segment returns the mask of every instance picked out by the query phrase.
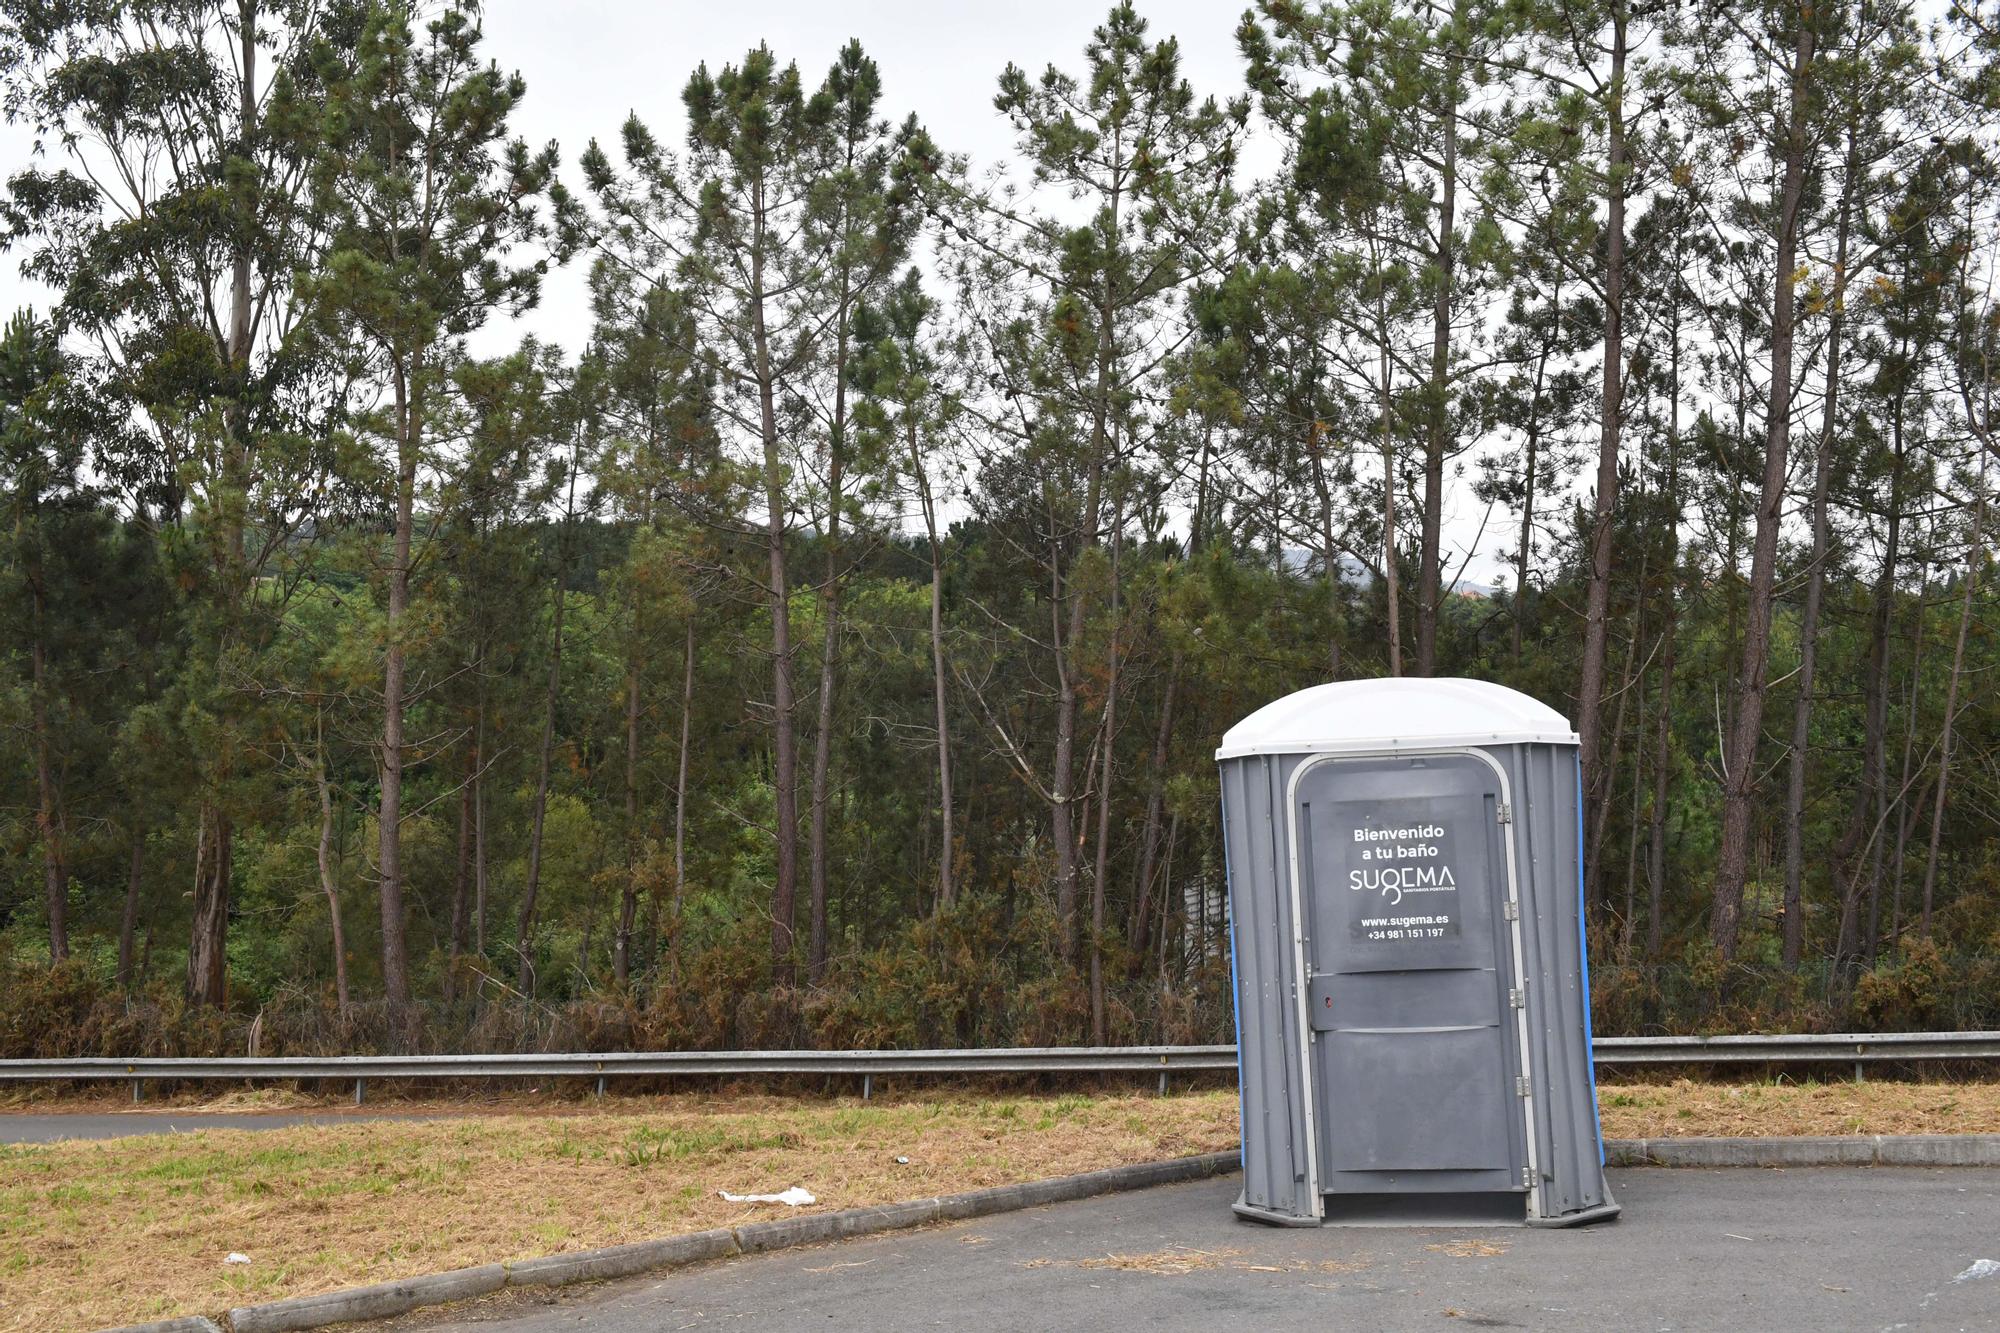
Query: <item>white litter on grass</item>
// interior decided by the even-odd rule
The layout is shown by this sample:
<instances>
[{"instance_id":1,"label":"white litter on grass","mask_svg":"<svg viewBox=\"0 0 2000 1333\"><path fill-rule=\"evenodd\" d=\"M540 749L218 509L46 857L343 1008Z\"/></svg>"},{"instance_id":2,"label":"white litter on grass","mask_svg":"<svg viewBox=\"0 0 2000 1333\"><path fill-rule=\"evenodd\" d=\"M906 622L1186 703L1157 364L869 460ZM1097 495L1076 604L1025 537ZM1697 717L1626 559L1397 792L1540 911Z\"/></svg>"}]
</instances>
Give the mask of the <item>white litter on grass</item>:
<instances>
[{"instance_id":1,"label":"white litter on grass","mask_svg":"<svg viewBox=\"0 0 2000 1333\"><path fill-rule=\"evenodd\" d=\"M252 1261L248 1255L240 1252L231 1252L226 1257L225 1262L228 1264L248 1264Z\"/></svg>"},{"instance_id":2,"label":"white litter on grass","mask_svg":"<svg viewBox=\"0 0 2000 1333\"><path fill-rule=\"evenodd\" d=\"M726 1201L734 1203L779 1203L794 1207L817 1203L815 1196L801 1187L793 1186L779 1193L768 1193L739 1195L721 1189L717 1193Z\"/></svg>"},{"instance_id":3,"label":"white litter on grass","mask_svg":"<svg viewBox=\"0 0 2000 1333\"><path fill-rule=\"evenodd\" d=\"M898 1156L894 1158L895 1164L909 1164L910 1159L906 1156Z\"/></svg>"},{"instance_id":4,"label":"white litter on grass","mask_svg":"<svg viewBox=\"0 0 2000 1333\"><path fill-rule=\"evenodd\" d=\"M1952 1282L1958 1283L1997 1276L2000 1276L2000 1262L1992 1259L1979 1259L1955 1277Z\"/></svg>"}]
</instances>

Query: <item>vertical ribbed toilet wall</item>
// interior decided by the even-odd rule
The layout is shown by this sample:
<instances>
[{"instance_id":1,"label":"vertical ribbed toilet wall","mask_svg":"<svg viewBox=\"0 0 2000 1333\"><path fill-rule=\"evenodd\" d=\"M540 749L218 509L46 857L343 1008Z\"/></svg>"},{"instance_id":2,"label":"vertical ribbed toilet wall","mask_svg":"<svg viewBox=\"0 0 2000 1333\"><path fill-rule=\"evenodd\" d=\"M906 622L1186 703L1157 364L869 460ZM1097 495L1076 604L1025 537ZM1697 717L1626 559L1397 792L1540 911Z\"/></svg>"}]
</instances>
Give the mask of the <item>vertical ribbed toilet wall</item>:
<instances>
[{"instance_id":1,"label":"vertical ribbed toilet wall","mask_svg":"<svg viewBox=\"0 0 2000 1333\"><path fill-rule=\"evenodd\" d=\"M1244 1201L1254 1208L1305 1220L1316 1213L1304 1178L1307 1140L1303 1099L1307 1071L1301 1070L1289 866L1285 826L1285 783L1299 758L1252 756L1223 762L1225 833L1244 1134Z\"/></svg>"}]
</instances>

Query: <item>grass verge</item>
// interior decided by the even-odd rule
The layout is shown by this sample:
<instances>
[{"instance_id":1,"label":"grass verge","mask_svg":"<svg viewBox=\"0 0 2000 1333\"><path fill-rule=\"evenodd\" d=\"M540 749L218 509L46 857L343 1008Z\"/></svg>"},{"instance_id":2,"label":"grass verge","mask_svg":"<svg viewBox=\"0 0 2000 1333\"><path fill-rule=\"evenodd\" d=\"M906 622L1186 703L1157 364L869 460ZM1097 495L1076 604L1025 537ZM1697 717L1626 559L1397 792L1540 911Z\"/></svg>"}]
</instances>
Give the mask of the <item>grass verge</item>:
<instances>
[{"instance_id":1,"label":"grass verge","mask_svg":"<svg viewBox=\"0 0 2000 1333\"><path fill-rule=\"evenodd\" d=\"M767 1192L803 1185L825 1210L901 1200L1230 1148L1237 1142L1237 1101L1232 1091L1163 1098L1142 1095L805 1103L778 1099L660 1099L620 1113L335 1124L245 1134L226 1131L0 1148L0 1330L84 1329L221 1308L452 1268L626 1242L783 1214L785 1207L726 1204L716 1191Z\"/></svg>"},{"instance_id":2,"label":"grass verge","mask_svg":"<svg viewBox=\"0 0 2000 1333\"><path fill-rule=\"evenodd\" d=\"M715 1191L762 1192L803 1185L823 1210L889 1202L1234 1147L1239 1133L1236 1093L1218 1089L1181 1095L944 1096L835 1101L743 1096L615 1097L601 1103L526 1097L486 1102L398 1100L395 1109L451 1119L337 1122L251 1134L217 1131L0 1149L0 1330L78 1329L190 1313L459 1267L633 1241L782 1214L783 1208L726 1204ZM1681 1080L1608 1084L1599 1089L1607 1137L2000 1132L2000 1084L1810 1083L1725 1084ZM210 1110L309 1109L312 1099L257 1095L205 1105Z\"/></svg>"},{"instance_id":3,"label":"grass verge","mask_svg":"<svg viewBox=\"0 0 2000 1333\"><path fill-rule=\"evenodd\" d=\"M2000 1133L2000 1083L1818 1082L1775 1081L1749 1084L1728 1084L1679 1079L1670 1082L1601 1084L1598 1091L1603 1133L1611 1138L1791 1136L1820 1135Z\"/></svg>"}]
</instances>

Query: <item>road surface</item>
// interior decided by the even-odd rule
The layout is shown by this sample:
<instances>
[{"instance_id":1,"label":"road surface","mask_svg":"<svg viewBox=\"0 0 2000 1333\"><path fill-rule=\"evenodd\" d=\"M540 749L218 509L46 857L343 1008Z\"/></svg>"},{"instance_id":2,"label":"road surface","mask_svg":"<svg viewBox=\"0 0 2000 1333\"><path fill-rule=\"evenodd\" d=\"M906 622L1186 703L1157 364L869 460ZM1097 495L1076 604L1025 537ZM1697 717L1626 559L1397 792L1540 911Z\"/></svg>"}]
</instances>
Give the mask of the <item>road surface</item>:
<instances>
[{"instance_id":1,"label":"road surface","mask_svg":"<svg viewBox=\"0 0 2000 1333\"><path fill-rule=\"evenodd\" d=\"M2000 1171L1831 1168L1782 1170L1625 1170L1611 1173L1623 1219L1571 1232L1489 1227L1274 1229L1235 1220L1228 1207L1240 1186L1234 1177L1099 1198L964 1223L717 1263L692 1270L557 1293L516 1292L398 1323L439 1333L663 1333L668 1330L972 1329L977 1333L1065 1328L1217 1330L1364 1329L1992 1329L2000 1326L2000 1262L2000 1227Z\"/></svg>"},{"instance_id":2,"label":"road surface","mask_svg":"<svg viewBox=\"0 0 2000 1333\"><path fill-rule=\"evenodd\" d=\"M353 1113L208 1113L139 1112L100 1114L0 1114L0 1143L45 1143L77 1139L105 1139L129 1136L218 1129L261 1130L288 1128L303 1125L401 1119L430 1119L436 1116Z\"/></svg>"}]
</instances>

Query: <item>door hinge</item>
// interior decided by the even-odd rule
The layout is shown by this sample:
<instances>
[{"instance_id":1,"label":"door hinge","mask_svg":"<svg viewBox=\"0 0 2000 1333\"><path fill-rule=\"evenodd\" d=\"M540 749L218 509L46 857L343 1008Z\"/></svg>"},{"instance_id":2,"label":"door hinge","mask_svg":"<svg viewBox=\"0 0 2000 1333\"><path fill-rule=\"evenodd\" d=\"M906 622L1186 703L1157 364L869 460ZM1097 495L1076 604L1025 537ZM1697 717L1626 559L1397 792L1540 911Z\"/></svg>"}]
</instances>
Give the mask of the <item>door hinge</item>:
<instances>
[{"instance_id":1,"label":"door hinge","mask_svg":"<svg viewBox=\"0 0 2000 1333\"><path fill-rule=\"evenodd\" d=\"M1512 822L1511 804L1501 802L1497 807L1497 822L1501 824L1508 824Z\"/></svg>"},{"instance_id":2,"label":"door hinge","mask_svg":"<svg viewBox=\"0 0 2000 1333\"><path fill-rule=\"evenodd\" d=\"M1524 1008L1524 999L1522 989L1510 989L1508 995L1510 1008L1519 1009Z\"/></svg>"},{"instance_id":3,"label":"door hinge","mask_svg":"<svg viewBox=\"0 0 2000 1333\"><path fill-rule=\"evenodd\" d=\"M1521 1172L1521 1183L1524 1188L1533 1189L1534 1185L1534 1172L1532 1166L1523 1166Z\"/></svg>"},{"instance_id":4,"label":"door hinge","mask_svg":"<svg viewBox=\"0 0 2000 1333\"><path fill-rule=\"evenodd\" d=\"M1508 921L1518 921L1520 916L1519 903L1515 900L1509 899L1503 903L1503 918Z\"/></svg>"},{"instance_id":5,"label":"door hinge","mask_svg":"<svg viewBox=\"0 0 2000 1333\"><path fill-rule=\"evenodd\" d=\"M1517 1076L1516 1083L1517 1096L1526 1097L1531 1096L1530 1079L1526 1076Z\"/></svg>"}]
</instances>

